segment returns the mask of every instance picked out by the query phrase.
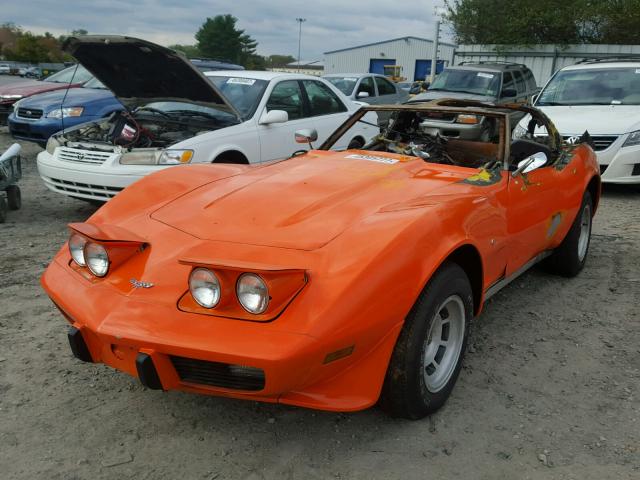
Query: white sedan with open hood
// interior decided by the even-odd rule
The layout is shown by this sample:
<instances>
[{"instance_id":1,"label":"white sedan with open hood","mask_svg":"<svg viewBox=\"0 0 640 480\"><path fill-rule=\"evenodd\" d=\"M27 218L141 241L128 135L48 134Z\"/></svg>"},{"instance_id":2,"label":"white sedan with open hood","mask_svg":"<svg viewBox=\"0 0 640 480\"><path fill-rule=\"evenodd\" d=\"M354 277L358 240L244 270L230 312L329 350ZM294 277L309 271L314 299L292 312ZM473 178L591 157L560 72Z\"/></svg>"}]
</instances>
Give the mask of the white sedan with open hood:
<instances>
[{"instance_id":1,"label":"white sedan with open hood","mask_svg":"<svg viewBox=\"0 0 640 480\"><path fill-rule=\"evenodd\" d=\"M200 72L181 55L171 50L139 39L117 36L86 36L69 38L64 48L112 91L126 109L102 120L66 129L52 136L37 161L38 170L47 187L54 191L76 198L104 202L138 179L159 169L187 163L254 163L286 158L308 146L296 144L296 131L307 130L297 137L298 141L316 137L318 146L359 107L325 80L305 75L270 72L230 71ZM352 137L344 140L337 148L357 148L379 133L375 115L359 125Z\"/></svg>"}]
</instances>

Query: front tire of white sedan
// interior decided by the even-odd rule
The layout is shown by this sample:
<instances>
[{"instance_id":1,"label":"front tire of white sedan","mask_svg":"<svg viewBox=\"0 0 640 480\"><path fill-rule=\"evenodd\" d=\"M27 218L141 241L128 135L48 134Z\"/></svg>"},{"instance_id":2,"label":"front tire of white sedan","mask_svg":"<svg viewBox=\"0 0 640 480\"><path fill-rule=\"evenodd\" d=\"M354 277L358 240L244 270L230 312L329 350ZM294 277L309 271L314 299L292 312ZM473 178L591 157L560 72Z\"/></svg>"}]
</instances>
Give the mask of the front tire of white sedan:
<instances>
[{"instance_id":1,"label":"front tire of white sedan","mask_svg":"<svg viewBox=\"0 0 640 480\"><path fill-rule=\"evenodd\" d=\"M473 315L473 299L471 286L464 270L456 263L445 263L434 275L420 295L406 319L392 355L384 383L379 404L383 410L393 416L411 419L419 419L436 411L444 404L453 389L461 368L468 337L469 325Z\"/></svg>"},{"instance_id":2,"label":"front tire of white sedan","mask_svg":"<svg viewBox=\"0 0 640 480\"><path fill-rule=\"evenodd\" d=\"M592 228L593 206L593 202L589 191L585 191L582 202L575 219L569 231L560 246L556 248L552 255L545 260L545 266L547 270L553 273L567 277L572 277L577 275L583 268L586 262L589 247Z\"/></svg>"}]
</instances>

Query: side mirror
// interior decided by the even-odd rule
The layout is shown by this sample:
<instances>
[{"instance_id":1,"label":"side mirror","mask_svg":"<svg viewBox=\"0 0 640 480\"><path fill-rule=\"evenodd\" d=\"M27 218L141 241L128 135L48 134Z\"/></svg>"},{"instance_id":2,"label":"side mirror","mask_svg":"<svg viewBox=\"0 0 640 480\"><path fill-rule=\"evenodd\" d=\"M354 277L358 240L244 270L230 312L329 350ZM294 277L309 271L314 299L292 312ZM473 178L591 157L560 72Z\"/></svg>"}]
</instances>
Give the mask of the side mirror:
<instances>
[{"instance_id":1,"label":"side mirror","mask_svg":"<svg viewBox=\"0 0 640 480\"><path fill-rule=\"evenodd\" d=\"M303 129L295 131L295 139L296 143L304 143L308 144L310 148L313 148L311 142L317 141L318 136L318 132L314 129Z\"/></svg>"},{"instance_id":2,"label":"side mirror","mask_svg":"<svg viewBox=\"0 0 640 480\"><path fill-rule=\"evenodd\" d=\"M502 90L501 97L508 98L517 96L517 92L516 89L512 88L507 88Z\"/></svg>"},{"instance_id":3,"label":"side mirror","mask_svg":"<svg viewBox=\"0 0 640 480\"><path fill-rule=\"evenodd\" d=\"M518 163L517 168L512 174L512 177L528 173L536 169L541 167L547 163L548 159L547 155L543 152L537 152L523 160Z\"/></svg>"},{"instance_id":4,"label":"side mirror","mask_svg":"<svg viewBox=\"0 0 640 480\"><path fill-rule=\"evenodd\" d=\"M368 92L362 91L361 91L357 93L357 98L366 98L370 96Z\"/></svg>"},{"instance_id":5,"label":"side mirror","mask_svg":"<svg viewBox=\"0 0 640 480\"><path fill-rule=\"evenodd\" d=\"M259 124L264 125L279 123L286 123L288 120L288 113L283 110L270 110L262 115L261 120L260 118Z\"/></svg>"}]
</instances>

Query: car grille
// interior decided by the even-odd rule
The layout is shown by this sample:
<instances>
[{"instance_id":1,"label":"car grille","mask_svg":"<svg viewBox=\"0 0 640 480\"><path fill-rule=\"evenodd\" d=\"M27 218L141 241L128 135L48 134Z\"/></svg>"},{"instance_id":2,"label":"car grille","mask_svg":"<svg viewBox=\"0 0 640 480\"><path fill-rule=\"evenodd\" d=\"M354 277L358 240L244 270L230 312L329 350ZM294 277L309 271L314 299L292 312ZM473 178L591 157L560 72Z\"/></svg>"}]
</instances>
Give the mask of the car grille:
<instances>
[{"instance_id":1,"label":"car grille","mask_svg":"<svg viewBox=\"0 0 640 480\"><path fill-rule=\"evenodd\" d=\"M199 360L175 356L170 356L171 360L181 380L188 383L205 385L236 390L258 391L264 389L265 383L265 377L263 369L245 366Z\"/></svg>"},{"instance_id":2,"label":"car grille","mask_svg":"<svg viewBox=\"0 0 640 480\"><path fill-rule=\"evenodd\" d=\"M118 193L124 188L82 183L47 177L42 177L48 187L56 191L72 196L75 196L72 194L79 194L78 198L89 198L104 201L114 197Z\"/></svg>"},{"instance_id":3,"label":"car grille","mask_svg":"<svg viewBox=\"0 0 640 480\"><path fill-rule=\"evenodd\" d=\"M605 150L610 147L612 143L613 143L617 140L618 136L610 136L592 135L591 138L594 144L594 151L601 151ZM563 136L563 139L566 140L574 136Z\"/></svg>"},{"instance_id":4,"label":"car grille","mask_svg":"<svg viewBox=\"0 0 640 480\"><path fill-rule=\"evenodd\" d=\"M83 150L64 147L60 147L56 149L55 155L58 160L77 163L100 165L102 164L111 157L112 153L108 152L100 152Z\"/></svg>"},{"instance_id":5,"label":"car grille","mask_svg":"<svg viewBox=\"0 0 640 480\"><path fill-rule=\"evenodd\" d=\"M17 112L16 113L17 117L21 118L32 119L38 119L42 117L43 113L44 112L40 109L21 108L17 108Z\"/></svg>"}]
</instances>

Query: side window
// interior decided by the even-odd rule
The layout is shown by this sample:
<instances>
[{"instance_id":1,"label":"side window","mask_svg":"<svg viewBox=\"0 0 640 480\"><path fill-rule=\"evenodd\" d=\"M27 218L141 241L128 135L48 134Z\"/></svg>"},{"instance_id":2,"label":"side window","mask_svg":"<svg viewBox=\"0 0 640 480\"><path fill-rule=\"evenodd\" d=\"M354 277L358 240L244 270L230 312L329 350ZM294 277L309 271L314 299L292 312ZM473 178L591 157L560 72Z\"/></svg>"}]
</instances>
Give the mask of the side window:
<instances>
[{"instance_id":1,"label":"side window","mask_svg":"<svg viewBox=\"0 0 640 480\"><path fill-rule=\"evenodd\" d=\"M310 109L309 116L325 115L330 114L348 111L346 107L340 100L336 94L328 87L319 81L307 80L303 80L303 85L305 89L309 102Z\"/></svg>"},{"instance_id":2,"label":"side window","mask_svg":"<svg viewBox=\"0 0 640 480\"><path fill-rule=\"evenodd\" d=\"M396 94L396 90L395 86L385 79L380 77L374 77L378 88L378 92L380 96L385 95L391 95Z\"/></svg>"},{"instance_id":3,"label":"side window","mask_svg":"<svg viewBox=\"0 0 640 480\"><path fill-rule=\"evenodd\" d=\"M370 98L371 97L375 97L376 95L375 89L372 77L368 76L361 80L357 93L364 92L368 93Z\"/></svg>"},{"instance_id":4,"label":"side window","mask_svg":"<svg viewBox=\"0 0 640 480\"><path fill-rule=\"evenodd\" d=\"M517 70L513 72L514 78L515 76L516 86L517 90L520 95L525 94L527 90L524 77L523 76L521 72Z\"/></svg>"},{"instance_id":5,"label":"side window","mask_svg":"<svg viewBox=\"0 0 640 480\"><path fill-rule=\"evenodd\" d=\"M502 90L503 94L501 96L505 97L504 92L509 89L515 90L516 89L514 80L510 72L504 72L503 75L503 83Z\"/></svg>"},{"instance_id":6,"label":"side window","mask_svg":"<svg viewBox=\"0 0 640 480\"><path fill-rule=\"evenodd\" d=\"M525 78L528 86L529 91L533 91L537 89L537 84L533 74L530 70L526 70L525 74Z\"/></svg>"},{"instance_id":7,"label":"side window","mask_svg":"<svg viewBox=\"0 0 640 480\"><path fill-rule=\"evenodd\" d=\"M283 110L287 112L290 120L298 119L303 117L303 107L301 90L297 81L293 80L289 80L278 83L274 88L267 102L266 107L268 111L273 110Z\"/></svg>"}]
</instances>

